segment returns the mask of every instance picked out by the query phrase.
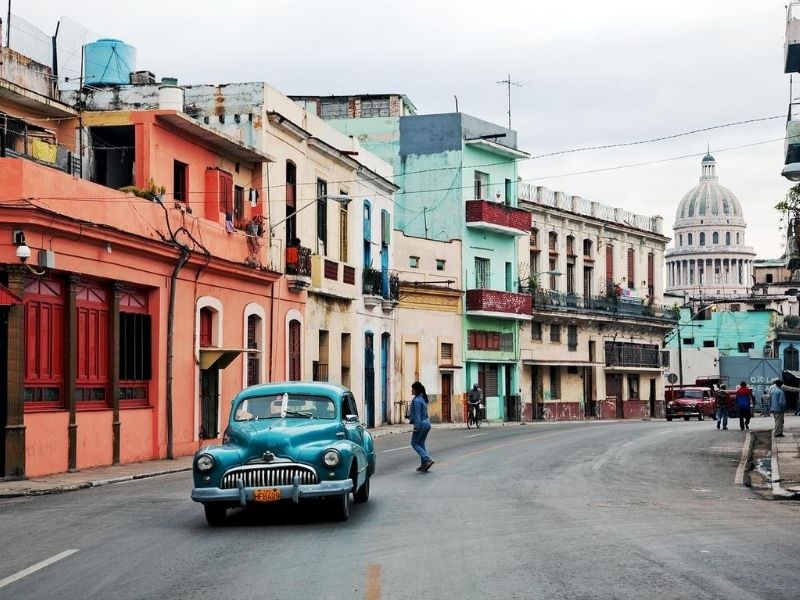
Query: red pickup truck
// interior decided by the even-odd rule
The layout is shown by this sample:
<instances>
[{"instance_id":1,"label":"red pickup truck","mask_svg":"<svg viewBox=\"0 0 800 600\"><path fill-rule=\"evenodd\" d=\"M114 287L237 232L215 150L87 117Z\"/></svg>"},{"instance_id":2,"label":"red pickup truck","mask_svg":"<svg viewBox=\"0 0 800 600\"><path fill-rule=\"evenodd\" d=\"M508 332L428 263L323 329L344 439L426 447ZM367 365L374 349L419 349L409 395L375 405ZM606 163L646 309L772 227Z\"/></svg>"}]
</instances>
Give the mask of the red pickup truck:
<instances>
[{"instance_id":1,"label":"red pickup truck","mask_svg":"<svg viewBox=\"0 0 800 600\"><path fill-rule=\"evenodd\" d=\"M665 391L665 416L667 421L671 421L678 416L687 421L694 417L701 421L706 417L715 418L715 404L713 393L709 388L697 386L690 386L674 387L670 386Z\"/></svg>"}]
</instances>

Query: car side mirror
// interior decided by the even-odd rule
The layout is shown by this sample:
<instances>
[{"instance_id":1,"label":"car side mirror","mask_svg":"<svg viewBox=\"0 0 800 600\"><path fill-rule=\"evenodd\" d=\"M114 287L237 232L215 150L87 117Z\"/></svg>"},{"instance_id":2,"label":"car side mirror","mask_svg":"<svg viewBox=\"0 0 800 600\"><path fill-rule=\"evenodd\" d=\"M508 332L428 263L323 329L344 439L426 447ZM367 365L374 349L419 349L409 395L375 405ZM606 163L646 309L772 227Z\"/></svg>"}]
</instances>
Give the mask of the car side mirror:
<instances>
[{"instance_id":1,"label":"car side mirror","mask_svg":"<svg viewBox=\"0 0 800 600\"><path fill-rule=\"evenodd\" d=\"M345 419L344 419L346 423L353 423L357 424L359 423L359 419L357 415L345 415Z\"/></svg>"}]
</instances>

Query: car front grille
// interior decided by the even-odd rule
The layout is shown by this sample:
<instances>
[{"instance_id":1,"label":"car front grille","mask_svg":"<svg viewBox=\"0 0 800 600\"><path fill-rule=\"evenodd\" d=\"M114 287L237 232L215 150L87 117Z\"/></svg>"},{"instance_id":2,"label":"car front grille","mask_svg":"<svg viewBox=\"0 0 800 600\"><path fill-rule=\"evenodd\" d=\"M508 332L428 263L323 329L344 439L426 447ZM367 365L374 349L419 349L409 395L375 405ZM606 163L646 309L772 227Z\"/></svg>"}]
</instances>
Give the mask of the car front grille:
<instances>
[{"instance_id":1,"label":"car front grille","mask_svg":"<svg viewBox=\"0 0 800 600\"><path fill-rule=\"evenodd\" d=\"M240 467L231 470L224 474L220 485L220 489L232 489L238 487L237 482L241 478L245 487L263 487L293 485L295 477L299 478L299 484L315 484L319 482L315 470L305 465L291 464L281 464L279 465L263 465Z\"/></svg>"}]
</instances>

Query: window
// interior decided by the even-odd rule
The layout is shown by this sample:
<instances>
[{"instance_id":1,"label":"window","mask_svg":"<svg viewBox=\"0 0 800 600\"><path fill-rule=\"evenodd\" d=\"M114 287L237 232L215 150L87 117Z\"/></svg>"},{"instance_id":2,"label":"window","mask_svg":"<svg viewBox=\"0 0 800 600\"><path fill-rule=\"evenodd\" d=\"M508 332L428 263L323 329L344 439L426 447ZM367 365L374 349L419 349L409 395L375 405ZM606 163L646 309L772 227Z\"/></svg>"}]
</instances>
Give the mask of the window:
<instances>
[{"instance_id":1,"label":"window","mask_svg":"<svg viewBox=\"0 0 800 600\"><path fill-rule=\"evenodd\" d=\"M534 274L539 272L539 254L540 254L538 250L531 250L529 254L530 266L530 274Z\"/></svg>"},{"instance_id":2,"label":"window","mask_svg":"<svg viewBox=\"0 0 800 600\"><path fill-rule=\"evenodd\" d=\"M419 268L419 265L420 257L414 256L410 256L409 259L409 267L412 268Z\"/></svg>"},{"instance_id":3,"label":"window","mask_svg":"<svg viewBox=\"0 0 800 600\"><path fill-rule=\"evenodd\" d=\"M552 290L556 290L557 286L556 280L557 274L556 276L557 271L556 269L557 265L556 258L549 258L549 288Z\"/></svg>"},{"instance_id":4,"label":"window","mask_svg":"<svg viewBox=\"0 0 800 600\"><path fill-rule=\"evenodd\" d=\"M754 348L754 342L738 342L737 345L738 351L742 353L746 353L749 350Z\"/></svg>"},{"instance_id":5,"label":"window","mask_svg":"<svg viewBox=\"0 0 800 600\"><path fill-rule=\"evenodd\" d=\"M349 117L349 99L330 99L321 101L320 113L321 119L344 119Z\"/></svg>"},{"instance_id":6,"label":"window","mask_svg":"<svg viewBox=\"0 0 800 600\"><path fill-rule=\"evenodd\" d=\"M530 246L533 248L539 248L539 230L536 228L532 228L530 231Z\"/></svg>"},{"instance_id":7,"label":"window","mask_svg":"<svg viewBox=\"0 0 800 600\"><path fill-rule=\"evenodd\" d=\"M542 323L534 321L535 322L531 322L531 339L534 341L542 341Z\"/></svg>"},{"instance_id":8,"label":"window","mask_svg":"<svg viewBox=\"0 0 800 600\"><path fill-rule=\"evenodd\" d=\"M640 399L640 391L639 389L640 379L639 375L628 375L627 379L628 381L628 399Z\"/></svg>"},{"instance_id":9,"label":"window","mask_svg":"<svg viewBox=\"0 0 800 600\"><path fill-rule=\"evenodd\" d=\"M699 244L700 246L704 246L705 244L705 233L703 232L701 232L699 236Z\"/></svg>"},{"instance_id":10,"label":"window","mask_svg":"<svg viewBox=\"0 0 800 600\"><path fill-rule=\"evenodd\" d=\"M710 348L711 348L715 347L715 343L714 340L704 340L703 343L703 347Z\"/></svg>"},{"instance_id":11,"label":"window","mask_svg":"<svg viewBox=\"0 0 800 600\"><path fill-rule=\"evenodd\" d=\"M568 256L575 256L575 237L570 235L566 237L566 252Z\"/></svg>"},{"instance_id":12,"label":"window","mask_svg":"<svg viewBox=\"0 0 800 600\"><path fill-rule=\"evenodd\" d=\"M683 246L683 234L679 234L678 238L679 242L679 246Z\"/></svg>"},{"instance_id":13,"label":"window","mask_svg":"<svg viewBox=\"0 0 800 600\"><path fill-rule=\"evenodd\" d=\"M586 258L591 258L592 254L592 241L589 239L584 239L583 242L583 256Z\"/></svg>"},{"instance_id":14,"label":"window","mask_svg":"<svg viewBox=\"0 0 800 600\"><path fill-rule=\"evenodd\" d=\"M648 296L653 297L654 291L655 263L654 265L654 253L648 253L647 264L647 274Z\"/></svg>"},{"instance_id":15,"label":"window","mask_svg":"<svg viewBox=\"0 0 800 600\"><path fill-rule=\"evenodd\" d=\"M476 275L475 286L476 289L490 289L490 259L475 257L475 277Z\"/></svg>"},{"instance_id":16,"label":"window","mask_svg":"<svg viewBox=\"0 0 800 600\"><path fill-rule=\"evenodd\" d=\"M319 177L317 180L316 218L317 226L317 238L318 242L317 249L317 253L320 254L320 246L322 247L321 254L327 256L327 190L327 182Z\"/></svg>"},{"instance_id":17,"label":"window","mask_svg":"<svg viewBox=\"0 0 800 600\"><path fill-rule=\"evenodd\" d=\"M479 385L484 391L484 397L498 396L498 366L493 364L480 363L478 366L478 381Z\"/></svg>"},{"instance_id":18,"label":"window","mask_svg":"<svg viewBox=\"0 0 800 600\"><path fill-rule=\"evenodd\" d=\"M740 242L740 233L737 232L736 235L736 244L738 245Z\"/></svg>"},{"instance_id":19,"label":"window","mask_svg":"<svg viewBox=\"0 0 800 600\"><path fill-rule=\"evenodd\" d=\"M443 271L445 268L445 262L447 262L443 259L437 259L435 260L436 270L439 271Z\"/></svg>"},{"instance_id":20,"label":"window","mask_svg":"<svg viewBox=\"0 0 800 600\"><path fill-rule=\"evenodd\" d=\"M295 319L289 321L288 332L288 379L291 381L298 381L302 378L301 355L301 322Z\"/></svg>"},{"instance_id":21,"label":"window","mask_svg":"<svg viewBox=\"0 0 800 600\"><path fill-rule=\"evenodd\" d=\"M729 310L731 312L740 312L741 308L741 305L739 304L731 304Z\"/></svg>"},{"instance_id":22,"label":"window","mask_svg":"<svg viewBox=\"0 0 800 600\"><path fill-rule=\"evenodd\" d=\"M575 294L575 265L570 263L571 264L567 264L566 271L566 288L567 294Z\"/></svg>"},{"instance_id":23,"label":"window","mask_svg":"<svg viewBox=\"0 0 800 600\"><path fill-rule=\"evenodd\" d=\"M513 274L512 263L506 261L505 266L505 291L513 291Z\"/></svg>"},{"instance_id":24,"label":"window","mask_svg":"<svg viewBox=\"0 0 800 600\"><path fill-rule=\"evenodd\" d=\"M348 204L344 203L339 203L339 258L341 262L346 263L349 257L348 250L349 241L348 236Z\"/></svg>"},{"instance_id":25,"label":"window","mask_svg":"<svg viewBox=\"0 0 800 600\"><path fill-rule=\"evenodd\" d=\"M219 195L219 212L226 215L226 220L229 215L231 221L233 217L233 179L231 174L223 171L217 171L218 175Z\"/></svg>"},{"instance_id":26,"label":"window","mask_svg":"<svg viewBox=\"0 0 800 600\"><path fill-rule=\"evenodd\" d=\"M684 345L694 345L695 341L696 340L692 337L688 338L683 338L683 340L682 340Z\"/></svg>"},{"instance_id":27,"label":"window","mask_svg":"<svg viewBox=\"0 0 800 600\"><path fill-rule=\"evenodd\" d=\"M440 360L441 364L449 365L453 364L453 343L441 343L440 350Z\"/></svg>"},{"instance_id":28,"label":"window","mask_svg":"<svg viewBox=\"0 0 800 600\"><path fill-rule=\"evenodd\" d=\"M246 385L250 386L260 383L261 362L259 350L261 334L261 320L259 316L250 314L247 319L247 347L250 351L247 353L246 364L247 371L246 376Z\"/></svg>"},{"instance_id":29,"label":"window","mask_svg":"<svg viewBox=\"0 0 800 600\"><path fill-rule=\"evenodd\" d=\"M26 348L24 387L24 400L27 408L36 407L63 408L63 343L64 305L62 295L62 285L59 281L36 279L25 284L24 313Z\"/></svg>"},{"instance_id":30,"label":"window","mask_svg":"<svg viewBox=\"0 0 800 600\"><path fill-rule=\"evenodd\" d=\"M612 286L613 288L614 280L613 246L609 244L606 248L606 270L605 268L606 285L607 287Z\"/></svg>"},{"instance_id":31,"label":"window","mask_svg":"<svg viewBox=\"0 0 800 600\"><path fill-rule=\"evenodd\" d=\"M500 336L500 351L513 353L515 351L514 344L514 333L502 333Z\"/></svg>"},{"instance_id":32,"label":"window","mask_svg":"<svg viewBox=\"0 0 800 600\"><path fill-rule=\"evenodd\" d=\"M693 237L692 233L688 233L687 236L687 244L688 246L692 246L693 244Z\"/></svg>"},{"instance_id":33,"label":"window","mask_svg":"<svg viewBox=\"0 0 800 600\"><path fill-rule=\"evenodd\" d=\"M329 381L329 365L328 361L329 355L329 332L325 330L319 330L318 336L318 360L312 362L312 375L313 381Z\"/></svg>"},{"instance_id":34,"label":"window","mask_svg":"<svg viewBox=\"0 0 800 600\"><path fill-rule=\"evenodd\" d=\"M77 312L76 333L76 364L75 399L83 405L89 402L107 406L107 388L109 381L108 365L109 361L107 344L109 333L108 321L109 315L107 290L102 286L80 282L76 287L76 308Z\"/></svg>"},{"instance_id":35,"label":"window","mask_svg":"<svg viewBox=\"0 0 800 600\"><path fill-rule=\"evenodd\" d=\"M372 224L371 217L372 213L371 208L371 203L365 199L363 206L362 228L363 232L363 266L367 268L372 268L372 247L371 238Z\"/></svg>"},{"instance_id":36,"label":"window","mask_svg":"<svg viewBox=\"0 0 800 600\"><path fill-rule=\"evenodd\" d=\"M558 366L549 366L549 384L550 400L560 399L560 370Z\"/></svg>"},{"instance_id":37,"label":"window","mask_svg":"<svg viewBox=\"0 0 800 600\"><path fill-rule=\"evenodd\" d=\"M474 175L474 191L475 199L488 199L489 174L475 170Z\"/></svg>"},{"instance_id":38,"label":"window","mask_svg":"<svg viewBox=\"0 0 800 600\"><path fill-rule=\"evenodd\" d=\"M712 244L716 245L719 244L719 233L715 231L715 232L712 233Z\"/></svg>"},{"instance_id":39,"label":"window","mask_svg":"<svg viewBox=\"0 0 800 600\"><path fill-rule=\"evenodd\" d=\"M726 232L725 235L725 243L726 245L730 245L731 243L731 236L730 232Z\"/></svg>"},{"instance_id":40,"label":"window","mask_svg":"<svg viewBox=\"0 0 800 600\"><path fill-rule=\"evenodd\" d=\"M151 369L152 361L152 331L151 318L147 311L147 298L144 293L135 291L123 291L120 295L120 331L118 364L119 368L119 392L120 402L126 404L148 404L148 384L152 377Z\"/></svg>"},{"instance_id":41,"label":"window","mask_svg":"<svg viewBox=\"0 0 800 600\"><path fill-rule=\"evenodd\" d=\"M568 347L568 351L573 352L577 351L578 345L578 329L576 325L568 325L568 338L567 343Z\"/></svg>"},{"instance_id":42,"label":"window","mask_svg":"<svg viewBox=\"0 0 800 600\"><path fill-rule=\"evenodd\" d=\"M773 283L773 274L766 274L765 278L765 282L769 284Z\"/></svg>"},{"instance_id":43,"label":"window","mask_svg":"<svg viewBox=\"0 0 800 600\"><path fill-rule=\"evenodd\" d=\"M505 178L505 204L509 206L512 202L513 194L512 183L511 179Z\"/></svg>"},{"instance_id":44,"label":"window","mask_svg":"<svg viewBox=\"0 0 800 600\"><path fill-rule=\"evenodd\" d=\"M469 350L482 350L499 351L501 348L501 337L500 333L496 332L477 330L468 330L468 338L467 342Z\"/></svg>"},{"instance_id":45,"label":"window","mask_svg":"<svg viewBox=\"0 0 800 600\"><path fill-rule=\"evenodd\" d=\"M244 218L244 188L240 186L234 186L234 196L233 217L238 220Z\"/></svg>"},{"instance_id":46,"label":"window","mask_svg":"<svg viewBox=\"0 0 800 600\"><path fill-rule=\"evenodd\" d=\"M342 333L340 342L341 362L341 377L340 382L343 387L350 387L351 381L350 371L351 359L351 333Z\"/></svg>"},{"instance_id":47,"label":"window","mask_svg":"<svg viewBox=\"0 0 800 600\"><path fill-rule=\"evenodd\" d=\"M790 345L783 351L784 366L784 370L796 371L800 370L800 354L794 345Z\"/></svg>"},{"instance_id":48,"label":"window","mask_svg":"<svg viewBox=\"0 0 800 600\"><path fill-rule=\"evenodd\" d=\"M548 248L549 252L554 253L558 253L558 234L552 231L548 233Z\"/></svg>"},{"instance_id":49,"label":"window","mask_svg":"<svg viewBox=\"0 0 800 600\"><path fill-rule=\"evenodd\" d=\"M173 199L176 201L188 201L187 184L187 173L188 165L179 161L175 160L173 168Z\"/></svg>"},{"instance_id":50,"label":"window","mask_svg":"<svg viewBox=\"0 0 800 600\"><path fill-rule=\"evenodd\" d=\"M361 118L382 117L390 117L390 107L389 98L371 98L369 99L362 99L360 103Z\"/></svg>"},{"instance_id":51,"label":"window","mask_svg":"<svg viewBox=\"0 0 800 600\"><path fill-rule=\"evenodd\" d=\"M633 248L629 248L627 254L627 286L630 290L635 288L635 251Z\"/></svg>"},{"instance_id":52,"label":"window","mask_svg":"<svg viewBox=\"0 0 800 600\"><path fill-rule=\"evenodd\" d=\"M286 239L287 243L291 243L297 236L297 230L295 213L296 209L296 165L290 161L286 161L286 187L285 194L286 216Z\"/></svg>"},{"instance_id":53,"label":"window","mask_svg":"<svg viewBox=\"0 0 800 600\"><path fill-rule=\"evenodd\" d=\"M561 324L550 324L550 343L561 343Z\"/></svg>"}]
</instances>

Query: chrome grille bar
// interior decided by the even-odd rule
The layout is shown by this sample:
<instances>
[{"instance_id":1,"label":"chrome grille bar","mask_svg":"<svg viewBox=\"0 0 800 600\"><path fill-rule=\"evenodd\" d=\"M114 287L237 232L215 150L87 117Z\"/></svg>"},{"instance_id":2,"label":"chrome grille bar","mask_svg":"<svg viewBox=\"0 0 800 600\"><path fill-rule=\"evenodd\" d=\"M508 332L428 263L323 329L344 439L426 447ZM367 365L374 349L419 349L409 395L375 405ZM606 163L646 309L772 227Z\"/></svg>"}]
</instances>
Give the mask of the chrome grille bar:
<instances>
[{"instance_id":1,"label":"chrome grille bar","mask_svg":"<svg viewBox=\"0 0 800 600\"><path fill-rule=\"evenodd\" d=\"M296 464L282 465L250 465L233 469L224 474L220 485L220 489L233 489L237 487L237 481L241 479L245 487L267 487L287 485L293 485L295 477L298 477L301 484L314 484L318 483L317 473L310 467Z\"/></svg>"}]
</instances>

